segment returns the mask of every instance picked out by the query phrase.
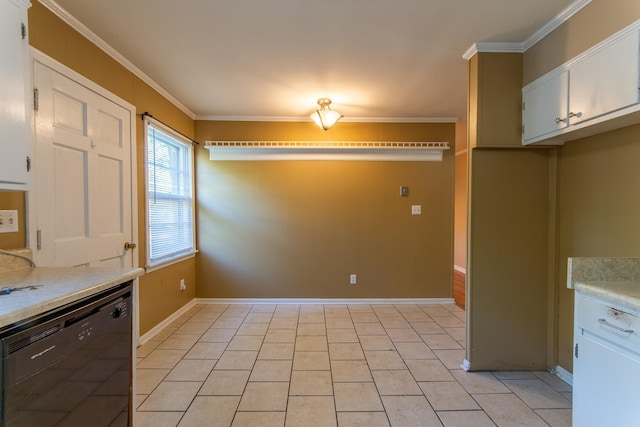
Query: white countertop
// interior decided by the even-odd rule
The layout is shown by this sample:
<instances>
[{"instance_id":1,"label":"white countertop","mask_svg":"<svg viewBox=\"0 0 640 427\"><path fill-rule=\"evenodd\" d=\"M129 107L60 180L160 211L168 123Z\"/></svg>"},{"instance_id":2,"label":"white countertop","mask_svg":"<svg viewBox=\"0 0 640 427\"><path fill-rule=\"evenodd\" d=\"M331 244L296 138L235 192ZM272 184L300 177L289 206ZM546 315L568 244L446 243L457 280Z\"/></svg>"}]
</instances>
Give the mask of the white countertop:
<instances>
[{"instance_id":1,"label":"white countertop","mask_svg":"<svg viewBox=\"0 0 640 427\"><path fill-rule=\"evenodd\" d=\"M16 291L6 295L0 295L0 328L73 302L142 275L145 271L140 268L129 268L123 269L103 268L65 267L35 267L0 273L0 288L9 287L40 286L36 289Z\"/></svg>"}]
</instances>

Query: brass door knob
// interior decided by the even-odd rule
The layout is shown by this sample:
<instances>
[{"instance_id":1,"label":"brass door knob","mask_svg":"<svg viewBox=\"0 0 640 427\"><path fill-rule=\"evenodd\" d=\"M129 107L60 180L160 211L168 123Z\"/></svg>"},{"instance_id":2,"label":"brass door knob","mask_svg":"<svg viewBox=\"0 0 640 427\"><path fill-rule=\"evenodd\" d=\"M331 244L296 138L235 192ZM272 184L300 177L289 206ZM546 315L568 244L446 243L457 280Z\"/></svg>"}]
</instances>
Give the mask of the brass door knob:
<instances>
[{"instance_id":1,"label":"brass door knob","mask_svg":"<svg viewBox=\"0 0 640 427\"><path fill-rule=\"evenodd\" d=\"M132 243L126 242L124 245L124 249L126 250L133 249L134 249L138 246L134 243Z\"/></svg>"}]
</instances>

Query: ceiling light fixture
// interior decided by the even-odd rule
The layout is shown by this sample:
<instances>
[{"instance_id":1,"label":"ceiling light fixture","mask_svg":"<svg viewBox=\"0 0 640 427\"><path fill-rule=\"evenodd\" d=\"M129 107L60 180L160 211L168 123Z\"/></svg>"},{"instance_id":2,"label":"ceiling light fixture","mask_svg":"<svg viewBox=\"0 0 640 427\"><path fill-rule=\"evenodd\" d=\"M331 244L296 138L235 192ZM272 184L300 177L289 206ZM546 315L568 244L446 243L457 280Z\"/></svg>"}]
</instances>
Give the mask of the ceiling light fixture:
<instances>
[{"instance_id":1,"label":"ceiling light fixture","mask_svg":"<svg viewBox=\"0 0 640 427\"><path fill-rule=\"evenodd\" d=\"M319 127L326 131L335 125L339 119L343 117L340 113L330 108L331 99L327 98L321 98L317 101L319 108L310 116Z\"/></svg>"}]
</instances>

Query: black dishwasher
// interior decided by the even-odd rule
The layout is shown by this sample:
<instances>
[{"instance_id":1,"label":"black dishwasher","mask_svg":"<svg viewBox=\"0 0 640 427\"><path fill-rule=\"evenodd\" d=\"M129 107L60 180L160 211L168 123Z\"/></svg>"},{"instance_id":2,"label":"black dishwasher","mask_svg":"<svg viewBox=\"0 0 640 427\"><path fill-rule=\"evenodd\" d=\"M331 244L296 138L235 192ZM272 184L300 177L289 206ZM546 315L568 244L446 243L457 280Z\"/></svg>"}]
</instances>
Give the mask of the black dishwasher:
<instances>
[{"instance_id":1,"label":"black dishwasher","mask_svg":"<svg viewBox=\"0 0 640 427\"><path fill-rule=\"evenodd\" d=\"M131 282L126 282L116 287L3 329L0 333L2 355L1 372L2 384L0 395L2 403L0 418L0 427L98 426L127 426L129 422L129 407L131 388L131 313L132 309Z\"/></svg>"}]
</instances>

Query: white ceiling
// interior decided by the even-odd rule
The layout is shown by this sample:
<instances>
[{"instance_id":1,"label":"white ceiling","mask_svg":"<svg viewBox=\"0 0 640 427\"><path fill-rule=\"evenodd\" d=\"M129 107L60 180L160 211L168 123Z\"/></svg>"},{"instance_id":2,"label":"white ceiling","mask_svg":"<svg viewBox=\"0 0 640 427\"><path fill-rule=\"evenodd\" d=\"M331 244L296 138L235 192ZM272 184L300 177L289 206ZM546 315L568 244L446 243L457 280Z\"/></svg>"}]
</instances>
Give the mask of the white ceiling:
<instances>
[{"instance_id":1,"label":"white ceiling","mask_svg":"<svg viewBox=\"0 0 640 427\"><path fill-rule=\"evenodd\" d=\"M466 117L467 62L462 55L477 42L488 42L488 47L521 49L536 41L542 30L583 6L588 0L215 0L56 0L40 0L51 8L57 8L82 24L161 88L173 97L186 113L199 118L283 120L307 120L319 97L332 97L333 108L344 114L345 120L362 121L371 120L416 121Z\"/></svg>"}]
</instances>

